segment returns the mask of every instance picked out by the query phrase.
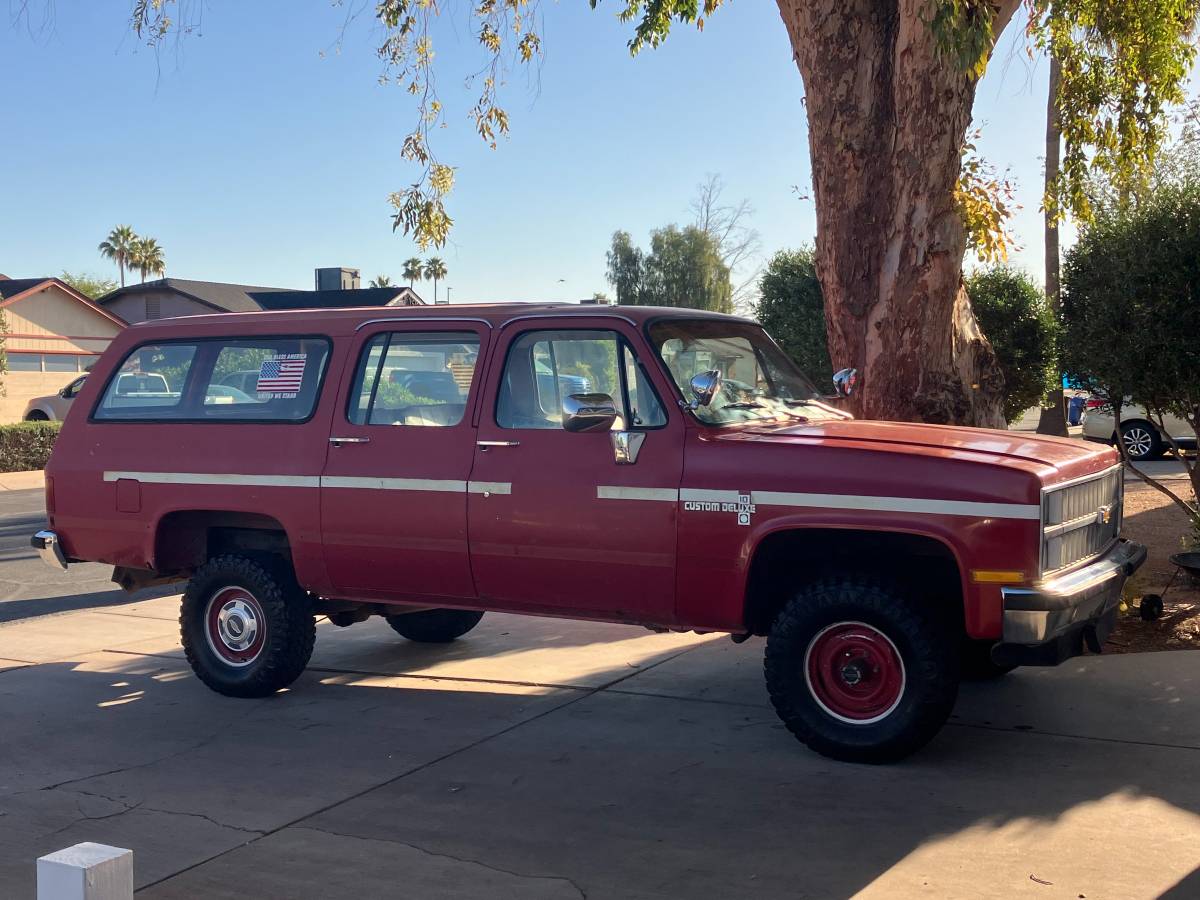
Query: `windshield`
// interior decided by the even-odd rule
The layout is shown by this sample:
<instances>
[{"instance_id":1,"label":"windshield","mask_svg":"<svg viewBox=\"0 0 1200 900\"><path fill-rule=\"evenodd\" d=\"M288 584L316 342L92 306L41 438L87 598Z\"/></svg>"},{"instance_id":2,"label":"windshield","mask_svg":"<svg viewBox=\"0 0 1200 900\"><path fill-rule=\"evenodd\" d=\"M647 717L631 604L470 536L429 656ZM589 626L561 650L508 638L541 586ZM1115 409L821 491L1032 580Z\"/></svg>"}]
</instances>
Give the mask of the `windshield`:
<instances>
[{"instance_id":1,"label":"windshield","mask_svg":"<svg viewBox=\"0 0 1200 900\"><path fill-rule=\"evenodd\" d=\"M780 419L810 420L844 418L843 414L818 402L822 396L808 379L758 326L727 320L688 320L672 319L653 324L649 331L651 340L683 396L691 400L690 380L696 375L714 369L722 374L722 386L710 404L693 410L696 417L706 424L718 425Z\"/></svg>"}]
</instances>

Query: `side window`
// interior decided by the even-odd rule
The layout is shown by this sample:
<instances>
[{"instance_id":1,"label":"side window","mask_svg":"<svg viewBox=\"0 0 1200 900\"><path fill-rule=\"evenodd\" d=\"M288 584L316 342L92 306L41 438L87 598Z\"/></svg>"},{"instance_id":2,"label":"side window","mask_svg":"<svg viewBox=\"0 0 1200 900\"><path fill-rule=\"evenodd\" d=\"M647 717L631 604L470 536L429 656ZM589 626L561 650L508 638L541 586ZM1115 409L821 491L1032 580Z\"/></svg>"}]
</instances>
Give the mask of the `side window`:
<instances>
[{"instance_id":1,"label":"side window","mask_svg":"<svg viewBox=\"0 0 1200 900\"><path fill-rule=\"evenodd\" d=\"M479 353L479 337L473 332L417 333L388 332L375 335L363 348L351 393L347 416L350 423L362 425L452 426L459 424L465 416L467 399Z\"/></svg>"},{"instance_id":2,"label":"side window","mask_svg":"<svg viewBox=\"0 0 1200 900\"><path fill-rule=\"evenodd\" d=\"M530 331L514 341L508 353L497 402L497 422L501 427L516 429L558 429L562 427L562 402L565 397L575 394L602 393L612 398L620 414L615 430L630 427L655 427L666 423L665 413L628 348L614 331Z\"/></svg>"},{"instance_id":3,"label":"side window","mask_svg":"<svg viewBox=\"0 0 1200 900\"><path fill-rule=\"evenodd\" d=\"M198 344L176 344L146 345L132 351L111 379L95 413L96 419L139 419L180 418L184 387L197 354Z\"/></svg>"},{"instance_id":4,"label":"side window","mask_svg":"<svg viewBox=\"0 0 1200 900\"><path fill-rule=\"evenodd\" d=\"M146 345L133 350L110 380L93 416L100 420L235 420L266 422L298 422L307 420L314 410L330 348L329 340L319 337L280 338L224 338L192 342Z\"/></svg>"}]
</instances>

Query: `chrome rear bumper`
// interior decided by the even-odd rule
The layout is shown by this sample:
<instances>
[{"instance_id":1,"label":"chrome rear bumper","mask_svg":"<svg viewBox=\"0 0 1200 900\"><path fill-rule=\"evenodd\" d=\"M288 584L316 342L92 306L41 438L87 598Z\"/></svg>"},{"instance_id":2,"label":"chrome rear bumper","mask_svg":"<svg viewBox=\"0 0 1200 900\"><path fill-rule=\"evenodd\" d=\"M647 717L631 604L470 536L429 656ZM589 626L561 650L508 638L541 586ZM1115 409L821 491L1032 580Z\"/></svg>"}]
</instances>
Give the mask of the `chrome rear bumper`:
<instances>
[{"instance_id":1,"label":"chrome rear bumper","mask_svg":"<svg viewBox=\"0 0 1200 900\"><path fill-rule=\"evenodd\" d=\"M67 570L67 562L56 533L48 530L43 530L36 533L31 539L31 546L38 550L42 560L52 567L63 571Z\"/></svg>"},{"instance_id":2,"label":"chrome rear bumper","mask_svg":"<svg viewBox=\"0 0 1200 900\"><path fill-rule=\"evenodd\" d=\"M1146 561L1146 548L1122 538L1102 557L1079 569L1033 587L1003 589L1003 640L993 648L992 657L997 663L1016 665L1055 665L1082 652L1084 642L1096 653L1113 628L1125 581Z\"/></svg>"}]
</instances>

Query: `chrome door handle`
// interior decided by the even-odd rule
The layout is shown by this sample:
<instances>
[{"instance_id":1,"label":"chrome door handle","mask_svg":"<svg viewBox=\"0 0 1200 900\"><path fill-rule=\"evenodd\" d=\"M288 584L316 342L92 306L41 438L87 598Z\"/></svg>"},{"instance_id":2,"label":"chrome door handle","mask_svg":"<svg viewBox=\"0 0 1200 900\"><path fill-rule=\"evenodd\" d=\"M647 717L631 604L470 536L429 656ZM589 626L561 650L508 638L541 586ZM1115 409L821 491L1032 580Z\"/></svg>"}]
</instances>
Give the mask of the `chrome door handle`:
<instances>
[{"instance_id":1,"label":"chrome door handle","mask_svg":"<svg viewBox=\"0 0 1200 900\"><path fill-rule=\"evenodd\" d=\"M477 446L485 450L490 447L515 447L519 446L519 441L514 441L480 440L476 442Z\"/></svg>"},{"instance_id":2,"label":"chrome door handle","mask_svg":"<svg viewBox=\"0 0 1200 900\"><path fill-rule=\"evenodd\" d=\"M343 444L365 444L370 442L370 437L344 437L330 436L329 443L336 446Z\"/></svg>"}]
</instances>

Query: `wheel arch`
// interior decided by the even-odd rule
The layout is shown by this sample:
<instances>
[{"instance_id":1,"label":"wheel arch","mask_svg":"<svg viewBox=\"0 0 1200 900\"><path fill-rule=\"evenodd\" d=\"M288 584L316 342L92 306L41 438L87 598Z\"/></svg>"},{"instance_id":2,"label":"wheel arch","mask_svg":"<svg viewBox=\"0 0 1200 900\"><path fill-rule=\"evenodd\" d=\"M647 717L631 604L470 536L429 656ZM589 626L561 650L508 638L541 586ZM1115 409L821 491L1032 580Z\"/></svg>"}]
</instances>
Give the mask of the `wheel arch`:
<instances>
[{"instance_id":1,"label":"wheel arch","mask_svg":"<svg viewBox=\"0 0 1200 900\"><path fill-rule=\"evenodd\" d=\"M151 560L156 571L165 574L187 574L198 568L211 558L226 553L251 556L278 556L291 565L293 542L285 526L279 519L265 513L216 509L175 509L162 514L155 523Z\"/></svg>"},{"instance_id":2,"label":"wheel arch","mask_svg":"<svg viewBox=\"0 0 1200 900\"><path fill-rule=\"evenodd\" d=\"M765 635L796 584L797 566L805 572L804 582L838 571L870 572L898 579L929 592L931 585L961 630L970 591L960 551L948 537L920 529L899 527L825 524L783 524L760 535L752 550L745 583L742 618L747 633ZM914 572L914 558L925 559L929 564Z\"/></svg>"}]
</instances>

